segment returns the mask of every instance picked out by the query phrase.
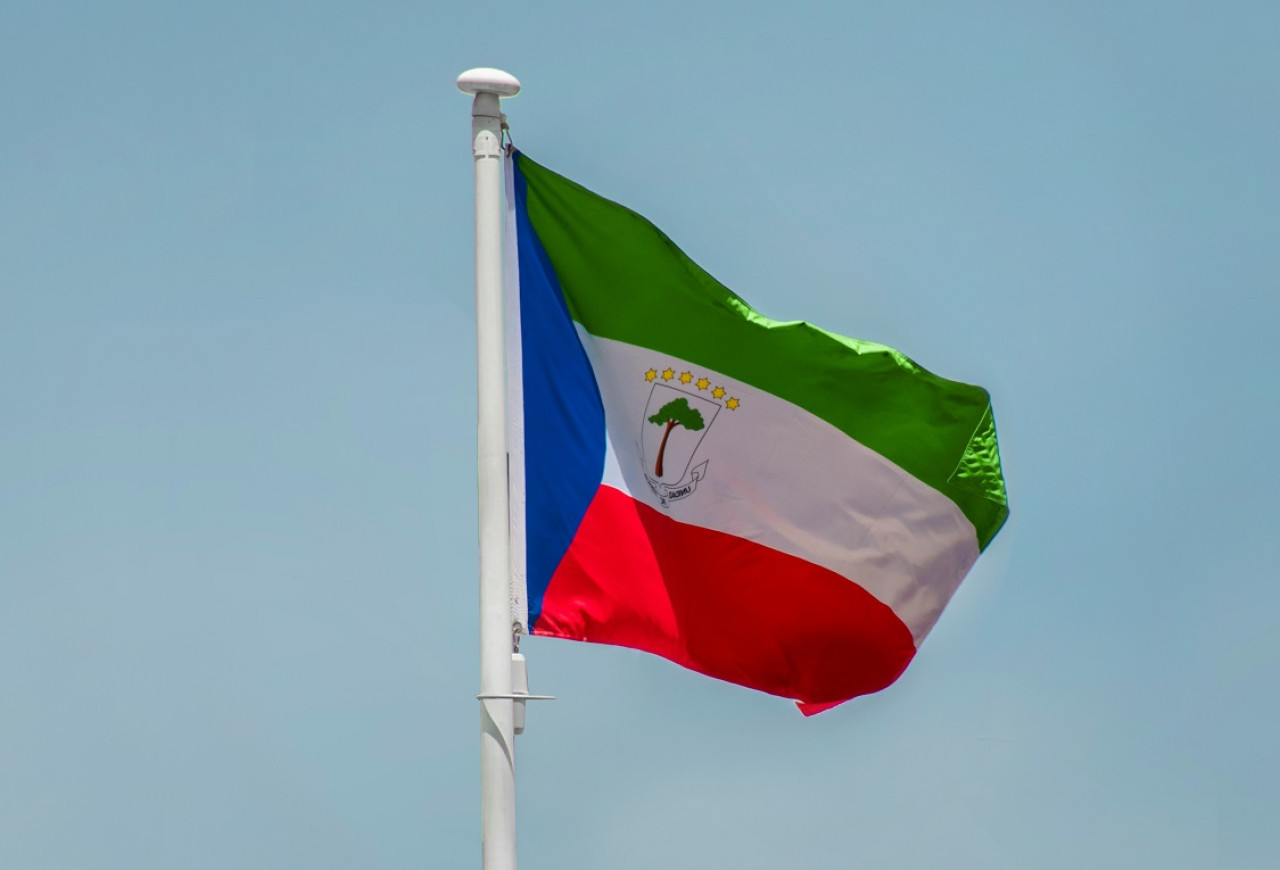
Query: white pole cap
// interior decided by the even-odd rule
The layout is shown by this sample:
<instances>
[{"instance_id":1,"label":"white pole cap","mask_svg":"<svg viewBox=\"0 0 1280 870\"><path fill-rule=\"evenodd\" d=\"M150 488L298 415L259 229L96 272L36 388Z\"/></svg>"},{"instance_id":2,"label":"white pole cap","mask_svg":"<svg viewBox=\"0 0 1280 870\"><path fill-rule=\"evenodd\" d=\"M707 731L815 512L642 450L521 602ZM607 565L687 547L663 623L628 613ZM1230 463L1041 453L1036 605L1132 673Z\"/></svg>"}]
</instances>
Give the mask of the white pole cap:
<instances>
[{"instance_id":1,"label":"white pole cap","mask_svg":"<svg viewBox=\"0 0 1280 870\"><path fill-rule=\"evenodd\" d=\"M500 97L512 97L520 92L521 86L518 80L507 72L492 68L474 68L462 73L457 80L457 86L461 92L473 95L484 93L494 94Z\"/></svg>"}]
</instances>

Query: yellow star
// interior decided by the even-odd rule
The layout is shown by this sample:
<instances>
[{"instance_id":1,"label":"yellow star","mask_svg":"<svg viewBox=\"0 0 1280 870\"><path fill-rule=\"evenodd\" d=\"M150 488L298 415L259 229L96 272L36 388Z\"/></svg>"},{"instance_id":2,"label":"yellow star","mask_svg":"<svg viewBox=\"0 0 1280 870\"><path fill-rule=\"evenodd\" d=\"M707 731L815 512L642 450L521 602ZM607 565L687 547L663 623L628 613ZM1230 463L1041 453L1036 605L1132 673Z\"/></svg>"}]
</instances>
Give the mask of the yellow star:
<instances>
[{"instance_id":1,"label":"yellow star","mask_svg":"<svg viewBox=\"0 0 1280 870\"><path fill-rule=\"evenodd\" d=\"M712 390L712 394L714 398L719 399L723 397L726 392L725 388L718 386Z\"/></svg>"},{"instance_id":2,"label":"yellow star","mask_svg":"<svg viewBox=\"0 0 1280 870\"><path fill-rule=\"evenodd\" d=\"M658 374L657 370L652 368L645 372L644 376L646 381L650 382L654 381Z\"/></svg>"},{"instance_id":3,"label":"yellow star","mask_svg":"<svg viewBox=\"0 0 1280 870\"><path fill-rule=\"evenodd\" d=\"M704 378L699 378L696 382L696 387L700 390L704 390L709 386L710 382L707 378L703 377Z\"/></svg>"},{"instance_id":4,"label":"yellow star","mask_svg":"<svg viewBox=\"0 0 1280 870\"><path fill-rule=\"evenodd\" d=\"M725 404L728 409L733 410L740 406L740 401L735 397L730 397Z\"/></svg>"},{"instance_id":5,"label":"yellow star","mask_svg":"<svg viewBox=\"0 0 1280 870\"><path fill-rule=\"evenodd\" d=\"M664 381L668 381L672 379L675 375L674 369L668 368L662 371L661 376Z\"/></svg>"},{"instance_id":6,"label":"yellow star","mask_svg":"<svg viewBox=\"0 0 1280 870\"><path fill-rule=\"evenodd\" d=\"M679 379L682 384L686 384L690 383L693 379L691 372L685 372L680 374Z\"/></svg>"}]
</instances>

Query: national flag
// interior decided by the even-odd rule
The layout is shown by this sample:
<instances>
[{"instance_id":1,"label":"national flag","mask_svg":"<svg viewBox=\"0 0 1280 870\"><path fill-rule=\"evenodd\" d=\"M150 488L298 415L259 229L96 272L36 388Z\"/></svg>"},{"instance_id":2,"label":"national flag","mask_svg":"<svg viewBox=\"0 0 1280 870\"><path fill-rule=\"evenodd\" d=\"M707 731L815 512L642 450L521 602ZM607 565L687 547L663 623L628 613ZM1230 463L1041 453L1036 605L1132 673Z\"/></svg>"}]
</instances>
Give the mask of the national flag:
<instances>
[{"instance_id":1,"label":"national flag","mask_svg":"<svg viewBox=\"0 0 1280 870\"><path fill-rule=\"evenodd\" d=\"M647 220L514 152L508 163L508 386L514 603L519 620L530 633L642 649L711 676L798 701L809 714L892 684L907 666L966 573L1008 517L1007 500L988 392L938 377L891 348L826 332L807 323L766 319L698 266Z\"/></svg>"}]
</instances>

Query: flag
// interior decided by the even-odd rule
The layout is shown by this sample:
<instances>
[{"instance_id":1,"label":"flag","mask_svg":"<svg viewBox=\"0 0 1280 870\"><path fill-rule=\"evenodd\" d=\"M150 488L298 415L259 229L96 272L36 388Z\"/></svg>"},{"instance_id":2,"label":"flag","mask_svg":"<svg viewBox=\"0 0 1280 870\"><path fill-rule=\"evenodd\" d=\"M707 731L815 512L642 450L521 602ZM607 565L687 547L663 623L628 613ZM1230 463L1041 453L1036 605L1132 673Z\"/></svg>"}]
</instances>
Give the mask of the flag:
<instances>
[{"instance_id":1,"label":"flag","mask_svg":"<svg viewBox=\"0 0 1280 870\"><path fill-rule=\"evenodd\" d=\"M1009 514L989 396L984 389L935 376L892 348L833 334L804 322L777 322L764 317L693 262L650 222L514 152L507 168L507 344L513 598L517 619L529 633L641 649L707 675L797 701L806 715L888 686L904 671L966 573Z\"/></svg>"}]
</instances>

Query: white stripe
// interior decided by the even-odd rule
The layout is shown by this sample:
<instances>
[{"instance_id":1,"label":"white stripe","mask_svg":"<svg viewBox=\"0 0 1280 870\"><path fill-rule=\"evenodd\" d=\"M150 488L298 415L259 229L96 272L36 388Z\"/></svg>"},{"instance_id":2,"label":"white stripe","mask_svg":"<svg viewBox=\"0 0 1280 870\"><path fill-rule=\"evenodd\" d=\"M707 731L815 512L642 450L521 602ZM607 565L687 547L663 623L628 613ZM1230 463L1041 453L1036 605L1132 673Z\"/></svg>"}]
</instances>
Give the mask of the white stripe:
<instances>
[{"instance_id":1,"label":"white stripe","mask_svg":"<svg viewBox=\"0 0 1280 870\"><path fill-rule=\"evenodd\" d=\"M521 325L519 299L519 270L513 158L508 154L505 159L506 222L504 244L504 292L507 419L507 434L510 576L512 618L526 633L528 622L525 517L524 441Z\"/></svg>"},{"instance_id":2,"label":"white stripe","mask_svg":"<svg viewBox=\"0 0 1280 870\"><path fill-rule=\"evenodd\" d=\"M604 402L609 439L604 482L682 522L732 534L821 565L860 585L895 612L920 644L979 554L975 529L952 500L816 416L783 399L691 363L626 343L593 337L579 326L579 335L595 369ZM646 477L654 478L653 457L641 458L646 428L662 431L646 421L652 385L644 380L647 369L676 371L671 383L699 399L719 385L727 390L705 433L683 434L685 448L701 436L688 467L707 463L705 474L692 494L663 506ZM722 405L732 396L742 404L734 411ZM680 372L693 375L691 384L679 385ZM700 391L695 384L701 376L712 382ZM667 476L680 474L681 468L666 467Z\"/></svg>"}]
</instances>

